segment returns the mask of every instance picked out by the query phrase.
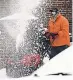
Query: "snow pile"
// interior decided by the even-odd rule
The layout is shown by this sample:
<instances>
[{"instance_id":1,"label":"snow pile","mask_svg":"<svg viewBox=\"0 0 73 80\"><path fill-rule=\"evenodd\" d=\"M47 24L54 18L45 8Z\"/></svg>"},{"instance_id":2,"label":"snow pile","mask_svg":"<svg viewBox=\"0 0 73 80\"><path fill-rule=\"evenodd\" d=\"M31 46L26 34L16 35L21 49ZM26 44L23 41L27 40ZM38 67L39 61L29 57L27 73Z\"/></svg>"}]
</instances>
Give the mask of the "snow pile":
<instances>
[{"instance_id":1,"label":"snow pile","mask_svg":"<svg viewBox=\"0 0 73 80\"><path fill-rule=\"evenodd\" d=\"M30 76L26 77L17 78L13 79L15 78L10 78L6 76L6 70L4 69L0 70L0 79L3 80L11 80L9 79L14 80L18 80L16 79L21 80L26 79L27 80L31 80L29 79L33 80L37 80L35 79L39 80L42 79L40 80L44 80L45 77L46 80L50 79L55 80L53 79L60 80L66 80L64 79L68 80L72 80L73 78L71 75L66 77L67 76L63 77L65 76L61 77L63 75L57 76L54 75L54 76L48 74L59 73L60 72L72 74L73 76L73 63L72 65L73 61L72 63L73 59L72 57L73 55L73 46L70 47L66 50L62 52L51 60L46 63L46 60L44 65L45 66L43 66L40 68ZM38 74L39 77L35 78L37 77L34 77L34 74Z\"/></svg>"}]
</instances>

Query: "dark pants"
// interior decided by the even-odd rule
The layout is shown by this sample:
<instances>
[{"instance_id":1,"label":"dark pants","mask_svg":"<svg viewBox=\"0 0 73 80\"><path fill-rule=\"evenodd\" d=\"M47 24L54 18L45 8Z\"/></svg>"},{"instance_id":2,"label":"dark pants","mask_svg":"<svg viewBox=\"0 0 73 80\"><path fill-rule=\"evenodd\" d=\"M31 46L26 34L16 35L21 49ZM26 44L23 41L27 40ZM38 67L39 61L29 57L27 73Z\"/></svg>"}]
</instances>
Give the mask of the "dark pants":
<instances>
[{"instance_id":1,"label":"dark pants","mask_svg":"<svg viewBox=\"0 0 73 80\"><path fill-rule=\"evenodd\" d=\"M51 54L49 55L50 57L50 59L57 55L58 54L62 51L69 47L70 46L65 45L64 46L52 47L51 50Z\"/></svg>"}]
</instances>

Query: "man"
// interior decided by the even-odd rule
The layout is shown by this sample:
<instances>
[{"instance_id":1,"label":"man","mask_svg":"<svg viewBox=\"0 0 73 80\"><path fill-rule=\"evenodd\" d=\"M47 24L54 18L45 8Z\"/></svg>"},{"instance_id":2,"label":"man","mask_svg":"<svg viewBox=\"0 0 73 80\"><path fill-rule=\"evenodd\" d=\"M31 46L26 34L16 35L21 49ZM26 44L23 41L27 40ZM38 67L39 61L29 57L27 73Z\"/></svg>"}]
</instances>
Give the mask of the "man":
<instances>
[{"instance_id":1,"label":"man","mask_svg":"<svg viewBox=\"0 0 73 80\"><path fill-rule=\"evenodd\" d=\"M67 19L63 16L61 15L57 8L53 8L50 10L51 16L51 17L48 23L48 28L46 32L48 31L50 34L50 42L52 47L50 56L50 60L52 58L59 53L70 46L70 42L69 31L69 23Z\"/></svg>"}]
</instances>

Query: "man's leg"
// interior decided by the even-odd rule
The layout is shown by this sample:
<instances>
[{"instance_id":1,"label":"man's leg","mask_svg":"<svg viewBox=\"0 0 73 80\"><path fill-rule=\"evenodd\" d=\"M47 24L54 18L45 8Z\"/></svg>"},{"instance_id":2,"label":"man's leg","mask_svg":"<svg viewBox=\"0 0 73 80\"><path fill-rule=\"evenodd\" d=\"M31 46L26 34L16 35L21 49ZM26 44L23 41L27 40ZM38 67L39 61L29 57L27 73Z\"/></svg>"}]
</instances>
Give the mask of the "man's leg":
<instances>
[{"instance_id":1,"label":"man's leg","mask_svg":"<svg viewBox=\"0 0 73 80\"><path fill-rule=\"evenodd\" d=\"M51 50L51 54L48 56L50 56L50 60L51 59L58 54L57 49L56 47L52 47Z\"/></svg>"},{"instance_id":2,"label":"man's leg","mask_svg":"<svg viewBox=\"0 0 73 80\"><path fill-rule=\"evenodd\" d=\"M58 54L62 51L69 47L70 46L65 45L64 46L54 47L52 47L50 57L50 59L57 55Z\"/></svg>"},{"instance_id":3,"label":"man's leg","mask_svg":"<svg viewBox=\"0 0 73 80\"><path fill-rule=\"evenodd\" d=\"M57 52L59 53L63 51L64 50L70 46L64 45L62 46L57 47Z\"/></svg>"}]
</instances>

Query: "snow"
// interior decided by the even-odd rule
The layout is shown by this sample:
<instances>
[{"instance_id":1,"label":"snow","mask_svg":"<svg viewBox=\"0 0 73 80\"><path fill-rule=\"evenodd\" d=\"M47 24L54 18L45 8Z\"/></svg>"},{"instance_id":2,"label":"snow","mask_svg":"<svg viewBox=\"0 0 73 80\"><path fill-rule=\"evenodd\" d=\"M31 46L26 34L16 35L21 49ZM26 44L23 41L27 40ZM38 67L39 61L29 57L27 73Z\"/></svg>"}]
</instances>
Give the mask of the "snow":
<instances>
[{"instance_id":1,"label":"snow","mask_svg":"<svg viewBox=\"0 0 73 80\"><path fill-rule=\"evenodd\" d=\"M16 39L17 36L21 35L22 37L23 33L24 35L27 29L25 28L28 27L28 20L34 19L34 20L38 18L36 17L32 14L32 11L39 5L41 0L35 0L37 1L31 0L22 0L24 1L20 0L16 0L17 4L15 3L12 4L16 5L20 5L19 8L20 6L19 11L21 12L11 14L11 15L4 17L0 18L0 21L5 21L4 24L3 24L6 29L11 37L14 39ZM12 22L14 19L15 23L14 21L15 27ZM13 10L12 12L14 12ZM32 4L32 2L33 2L33 3ZM11 10L11 7L10 8ZM8 20L9 20L9 21L8 22ZM10 21L11 21L11 22L10 23Z\"/></svg>"},{"instance_id":2,"label":"snow","mask_svg":"<svg viewBox=\"0 0 73 80\"><path fill-rule=\"evenodd\" d=\"M38 74L40 76L45 76L49 74L62 72L66 73L73 74L73 67L72 69L73 65L72 62L73 64L72 60L73 62L73 44L72 46L62 52L49 61L43 66L41 68L35 72L34 72L33 76L34 74Z\"/></svg>"},{"instance_id":3,"label":"snow","mask_svg":"<svg viewBox=\"0 0 73 80\"><path fill-rule=\"evenodd\" d=\"M53 59L49 61L48 58L45 58L44 61L44 65L41 67L30 76L26 77L16 78L9 78L6 74L6 70L5 68L0 70L0 79L3 80L37 80L35 79L41 80L45 80L43 79L47 80L50 79L52 80L52 76L48 76L46 75L54 73L63 72L73 74L73 67L72 69L73 65L72 63L73 59L73 46L70 47L66 50L62 52L58 55L53 58ZM1 20L19 20L15 23L17 24L14 28L13 26L9 27L11 26L7 23L6 25L5 23L5 26L10 35L14 38L16 38L16 45L17 43L16 47L17 47L22 43L20 42L24 42L23 35L25 31L26 34L26 29L28 25L28 20L35 19L37 19L37 17L34 17L33 13L32 15L32 10L37 6L38 6L41 0L31 0L33 1L29 0L25 0L21 1L23 0L18 0L20 5L21 12L19 13L15 13L6 17L0 19ZM34 74L37 74L41 77L34 77ZM54 77L54 80L56 79L57 80L57 79L60 80L60 77ZM63 79L66 80L64 79L69 80L72 78L68 77L66 78ZM16 28L17 30L19 33L16 32ZM20 27L17 26L19 25Z\"/></svg>"},{"instance_id":4,"label":"snow","mask_svg":"<svg viewBox=\"0 0 73 80\"><path fill-rule=\"evenodd\" d=\"M18 49L21 44L23 44L24 40L23 37L26 36L26 32L29 24L29 20L35 19L33 20L39 19L33 15L32 12L40 3L41 0L35 0L37 1L31 0L22 0L24 1L20 0L16 0L18 1L17 4L21 6L20 7L19 10L20 8L20 12L12 14L8 16L4 17L1 18L0 21L4 21L4 24L3 24L6 29L6 30L12 38L16 40L16 49L18 53ZM16 3L14 3L15 4L16 6ZM13 22L14 21L16 22Z\"/></svg>"},{"instance_id":5,"label":"snow","mask_svg":"<svg viewBox=\"0 0 73 80\"><path fill-rule=\"evenodd\" d=\"M72 76L66 76L62 77L62 75L58 76L46 76L53 73L57 73L61 72L68 73L73 75L73 63L72 65L73 61L72 63L73 59L73 44L72 46L62 52L58 55L54 57L54 58L49 61L49 59L48 61L46 57L45 62L43 66L41 67L30 76L26 77L16 78L10 78L6 76L6 70L5 69L1 69L0 72L0 79L3 80L37 80L35 79L40 80L45 80L43 79L48 80L49 79L53 80L54 77L54 80L56 79L57 80L58 79L59 80L63 79L61 80L66 80L64 79L68 80L72 80ZM38 74L39 77L35 77L34 74Z\"/></svg>"},{"instance_id":6,"label":"snow","mask_svg":"<svg viewBox=\"0 0 73 80\"><path fill-rule=\"evenodd\" d=\"M11 78L6 75L6 69L2 69L1 71L0 69L0 80L24 80L22 79L26 80L30 80L28 79L33 80L32 76L27 77L15 78Z\"/></svg>"}]
</instances>

